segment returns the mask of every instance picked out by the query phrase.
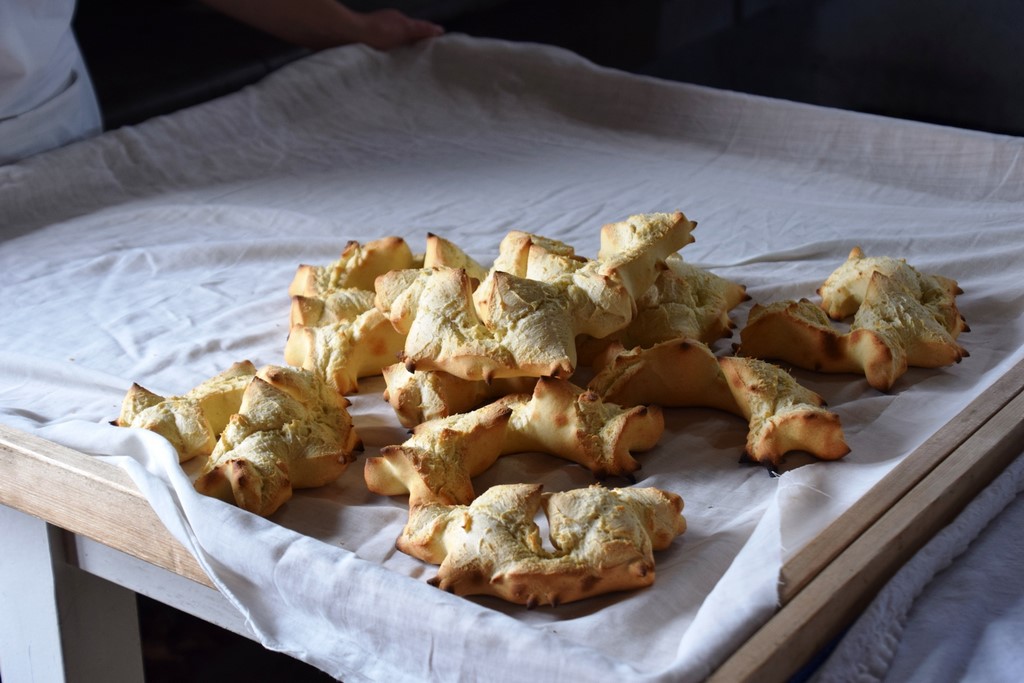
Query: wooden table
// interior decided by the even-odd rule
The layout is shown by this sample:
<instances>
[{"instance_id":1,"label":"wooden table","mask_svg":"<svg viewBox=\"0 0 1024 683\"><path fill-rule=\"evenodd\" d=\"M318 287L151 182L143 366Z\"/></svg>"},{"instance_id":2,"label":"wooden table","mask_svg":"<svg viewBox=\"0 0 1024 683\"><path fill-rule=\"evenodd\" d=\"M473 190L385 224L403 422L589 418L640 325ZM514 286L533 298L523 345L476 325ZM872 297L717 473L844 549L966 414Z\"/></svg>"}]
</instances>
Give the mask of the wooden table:
<instances>
[{"instance_id":1,"label":"wooden table","mask_svg":"<svg viewBox=\"0 0 1024 683\"><path fill-rule=\"evenodd\" d=\"M238 612L215 587L192 554L169 533L128 475L116 466L53 443L0 425L0 523L3 529L0 580L5 616L0 622L0 660L8 681L142 680L142 665L134 593L141 593L242 635L249 635ZM1020 363L917 449L826 530L782 567L781 609L712 675L714 681L781 681L787 679L850 624L893 574L1021 452L1024 439L1024 363Z\"/></svg>"}]
</instances>

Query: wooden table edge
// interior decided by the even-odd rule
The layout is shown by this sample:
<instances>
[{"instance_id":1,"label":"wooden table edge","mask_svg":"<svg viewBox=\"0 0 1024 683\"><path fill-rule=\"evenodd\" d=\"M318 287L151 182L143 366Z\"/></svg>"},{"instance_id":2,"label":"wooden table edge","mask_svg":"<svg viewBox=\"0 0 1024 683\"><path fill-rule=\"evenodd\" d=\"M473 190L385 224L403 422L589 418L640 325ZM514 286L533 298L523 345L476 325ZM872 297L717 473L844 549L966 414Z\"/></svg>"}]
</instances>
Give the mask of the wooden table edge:
<instances>
[{"instance_id":1,"label":"wooden table edge","mask_svg":"<svg viewBox=\"0 0 1024 683\"><path fill-rule=\"evenodd\" d=\"M0 424L0 503L34 516L70 532L82 535L208 587L216 588L192 553L172 535L128 474L114 465L53 442Z\"/></svg>"},{"instance_id":2,"label":"wooden table edge","mask_svg":"<svg viewBox=\"0 0 1024 683\"><path fill-rule=\"evenodd\" d=\"M1019 394L1024 390L1024 360L1014 366L896 466L893 470L860 498L836 520L784 564L781 575L780 601L784 606L847 547L944 460Z\"/></svg>"},{"instance_id":3,"label":"wooden table edge","mask_svg":"<svg viewBox=\"0 0 1024 683\"><path fill-rule=\"evenodd\" d=\"M708 680L724 683L787 681L849 626L900 568L1008 466L1021 453L1024 442L1024 392L1019 387L1014 396L987 419L940 459L931 469L818 572L805 581L801 589L792 593L779 610L720 666Z\"/></svg>"}]
</instances>

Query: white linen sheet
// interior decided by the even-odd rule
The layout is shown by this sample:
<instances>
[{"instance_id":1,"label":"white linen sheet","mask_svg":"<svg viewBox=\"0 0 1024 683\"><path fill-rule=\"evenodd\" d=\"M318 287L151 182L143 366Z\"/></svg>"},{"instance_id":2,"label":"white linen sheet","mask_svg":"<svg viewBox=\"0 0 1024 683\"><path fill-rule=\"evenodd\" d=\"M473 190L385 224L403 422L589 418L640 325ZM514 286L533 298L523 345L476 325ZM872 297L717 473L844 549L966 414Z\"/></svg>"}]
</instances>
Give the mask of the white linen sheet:
<instances>
[{"instance_id":1,"label":"white linen sheet","mask_svg":"<svg viewBox=\"0 0 1024 683\"><path fill-rule=\"evenodd\" d=\"M172 532L188 546L266 646L290 653L344 680L696 680L704 677L770 615L776 604L779 566L905 457L1022 357L1024 167L1017 139L836 111L642 78L596 67L562 50L453 36L389 54L352 46L311 56L236 94L0 169L0 343L0 421L111 460L127 468ZM871 390L862 378L793 371L840 415L852 453L839 462L804 464L792 457L780 478L738 462L747 427L736 417L707 410L668 411L666 436L655 450L642 455L638 483L675 491L685 498L689 531L657 556L657 580L649 589L531 611L487 598L456 598L426 584L434 570L393 548L406 516L404 502L367 493L358 461L335 485L300 493L268 521L196 494L167 444L154 435L109 427L132 381L163 394L181 393L238 360L282 364L288 317L287 287L299 263L327 264L351 241L400 234L419 250L428 230L453 240L487 264L507 230L521 229L560 239L594 257L601 225L636 213L677 209L700 223L683 258L746 285L755 302L809 296L858 244L869 255L901 256L920 269L958 279L965 292L958 300L972 330L960 338L972 356L952 368L909 371L888 394ZM506 456L475 484L539 480L550 490L589 485L590 473L544 455ZM370 454L405 437L380 395L382 382L370 379L353 398L352 414ZM732 315L742 325L750 303ZM714 347L728 354L730 339Z\"/></svg>"},{"instance_id":2,"label":"white linen sheet","mask_svg":"<svg viewBox=\"0 0 1024 683\"><path fill-rule=\"evenodd\" d=\"M976 681L988 683L1019 680L1024 664L1024 577L1019 569L1024 559L1024 456L1019 457L899 571L871 603L814 674L815 683L863 682L928 683Z\"/></svg>"}]
</instances>

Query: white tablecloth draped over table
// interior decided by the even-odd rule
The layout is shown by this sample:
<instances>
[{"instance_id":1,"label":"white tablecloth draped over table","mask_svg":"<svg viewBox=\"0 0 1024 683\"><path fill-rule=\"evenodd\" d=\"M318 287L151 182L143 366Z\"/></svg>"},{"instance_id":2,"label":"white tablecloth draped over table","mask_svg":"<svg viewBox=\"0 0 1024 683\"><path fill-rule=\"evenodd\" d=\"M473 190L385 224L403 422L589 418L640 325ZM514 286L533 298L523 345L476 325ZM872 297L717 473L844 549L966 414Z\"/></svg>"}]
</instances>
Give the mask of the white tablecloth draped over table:
<instances>
[{"instance_id":1,"label":"white tablecloth draped over table","mask_svg":"<svg viewBox=\"0 0 1024 683\"><path fill-rule=\"evenodd\" d=\"M347 680L695 680L707 674L773 612L780 565L1023 356L1024 167L1021 140L856 114L654 80L603 69L558 49L452 36L388 54L351 46L311 56L236 94L0 169L0 343L0 421L126 466L172 532L190 548L223 592L243 611L258 639ZM685 498L689 531L657 556L657 582L649 589L531 611L495 600L454 597L426 584L435 571L393 548L406 517L405 502L368 493L357 461L335 485L300 493L268 521L195 493L168 445L157 436L109 426L132 381L163 394L179 394L238 360L281 364L288 325L288 285L297 266L334 261L346 242L399 234L421 251L427 231L447 237L487 264L507 230L526 230L566 241L587 257L596 255L600 225L637 213L678 209L700 223L683 258L747 286L755 302L806 296L859 244L868 255L902 256L919 269L958 279L965 292L958 300L972 330L961 338L972 356L952 368L909 371L888 394L870 389L862 378L793 371L841 416L852 453L842 461L788 466L779 478L738 462L747 426L734 416L707 410L669 410L667 432L656 450L643 455L638 483L675 491ZM539 480L550 490L589 485L591 474L544 455L506 456L476 484ZM380 396L382 382L370 379L353 398L352 414L369 454L406 437ZM749 304L732 315L742 325Z\"/></svg>"}]
</instances>

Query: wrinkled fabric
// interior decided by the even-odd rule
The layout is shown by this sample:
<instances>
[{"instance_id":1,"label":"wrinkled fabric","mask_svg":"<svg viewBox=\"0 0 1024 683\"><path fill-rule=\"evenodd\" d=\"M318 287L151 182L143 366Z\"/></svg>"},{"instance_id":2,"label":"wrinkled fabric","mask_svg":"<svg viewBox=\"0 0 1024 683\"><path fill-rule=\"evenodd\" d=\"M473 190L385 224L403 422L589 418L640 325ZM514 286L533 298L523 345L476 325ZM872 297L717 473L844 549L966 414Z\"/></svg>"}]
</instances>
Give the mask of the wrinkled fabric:
<instances>
[{"instance_id":1,"label":"wrinkled fabric","mask_svg":"<svg viewBox=\"0 0 1024 683\"><path fill-rule=\"evenodd\" d=\"M128 470L174 535L190 549L265 646L287 652L347 681L483 680L502 681L596 680L683 681L702 679L769 617L777 603L779 566L1024 356L1020 266L1024 253L1024 180L1020 140L837 111L637 77L595 66L559 49L453 36L386 54L352 46L313 55L234 95L0 169L0 315L0 421L113 461ZM488 598L457 598L426 584L436 570L398 552L393 545L406 519L405 502L368 493L358 461L333 485L299 493L268 520L198 495L162 438L109 426L132 381L164 395L183 392L238 360L281 364L288 330L288 286L298 264L328 264L349 242L399 234L420 252L429 231L451 239L485 265L508 230L524 230L563 240L584 256L596 256L601 225L638 212L679 210L699 224L683 258L746 286L754 302L810 296L855 245L958 280L965 291L958 301L972 329L960 339L972 355L956 367L910 371L885 395L857 376L793 372L840 415L852 453L836 463L788 459L779 478L739 462L747 426L736 416L700 409L666 411L666 433L656 449L641 455L637 483L675 491L685 499L688 531L656 556L657 578L651 588L533 611ZM473 483L478 491L499 482L540 481L548 491L590 485L591 473L545 455L507 456ZM406 436L380 395L383 383L363 380L350 409L369 456ZM722 339L713 348L725 355L735 340ZM742 325L751 302L731 316Z\"/></svg>"},{"instance_id":2,"label":"wrinkled fabric","mask_svg":"<svg viewBox=\"0 0 1024 683\"><path fill-rule=\"evenodd\" d=\"M1019 457L893 577L839 643L813 678L818 683L846 681L949 681L1010 681L1018 679L1024 663L1024 577L1019 569L1024 561L1024 457Z\"/></svg>"},{"instance_id":3,"label":"wrinkled fabric","mask_svg":"<svg viewBox=\"0 0 1024 683\"><path fill-rule=\"evenodd\" d=\"M0 7L0 165L8 163L97 134L102 130L101 115L89 75L73 33L71 23L75 5L74 0L6 0Z\"/></svg>"}]
</instances>

